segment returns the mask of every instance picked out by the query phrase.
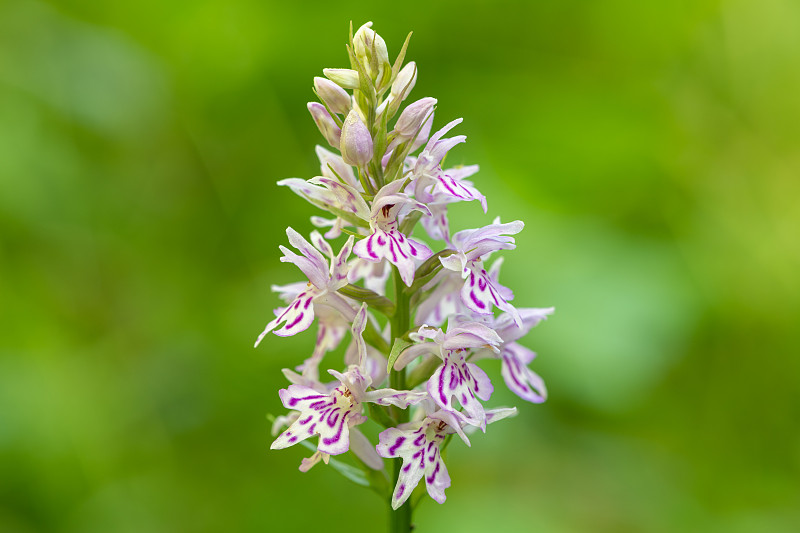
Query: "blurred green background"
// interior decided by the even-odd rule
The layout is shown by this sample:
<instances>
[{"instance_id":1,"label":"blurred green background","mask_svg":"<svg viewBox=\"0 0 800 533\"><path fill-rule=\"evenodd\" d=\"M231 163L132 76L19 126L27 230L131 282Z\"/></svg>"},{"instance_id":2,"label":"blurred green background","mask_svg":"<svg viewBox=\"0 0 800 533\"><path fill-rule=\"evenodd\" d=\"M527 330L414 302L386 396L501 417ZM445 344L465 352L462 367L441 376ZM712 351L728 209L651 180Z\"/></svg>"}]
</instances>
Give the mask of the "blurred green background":
<instances>
[{"instance_id":1,"label":"blurred green background","mask_svg":"<svg viewBox=\"0 0 800 533\"><path fill-rule=\"evenodd\" d=\"M458 206L454 228L482 225L498 215L527 222L516 251L507 253L503 277L520 306L557 306L556 314L522 342L540 353L534 367L547 381L551 397L543 406L524 404L498 385L492 405L517 404L521 415L474 437L472 449L453 444L447 460L453 482L445 506L425 502L418 512L418 531L653 532L800 532L800 352L797 331L800 305L800 4L792 0L728 1L401 2L397 3L220 1L126 2L1 0L0 25L0 532L383 531L386 510L380 498L319 465L306 475L296 470L305 448L271 451L267 413L280 414L281 368L295 365L310 352L313 334L270 339L255 351L251 345L278 303L268 285L299 280L297 269L277 261L286 225L308 233L312 209L275 180L318 173L313 145L323 142L304 107L322 67L346 67L346 24L373 20L395 56L407 31L414 30L409 53L421 72L412 97L438 97L437 125L463 115L468 143L453 150L448 162L481 164L475 183L489 197L489 217L473 204Z\"/></svg>"}]
</instances>

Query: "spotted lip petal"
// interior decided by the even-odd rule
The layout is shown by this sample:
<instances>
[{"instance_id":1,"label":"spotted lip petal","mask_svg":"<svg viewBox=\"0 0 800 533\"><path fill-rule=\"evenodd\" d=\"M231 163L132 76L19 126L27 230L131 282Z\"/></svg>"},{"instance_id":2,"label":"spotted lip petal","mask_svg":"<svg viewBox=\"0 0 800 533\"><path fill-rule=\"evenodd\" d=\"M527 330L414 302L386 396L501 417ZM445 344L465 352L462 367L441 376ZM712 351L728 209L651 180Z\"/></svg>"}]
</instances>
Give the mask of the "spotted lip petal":
<instances>
[{"instance_id":1,"label":"spotted lip petal","mask_svg":"<svg viewBox=\"0 0 800 533\"><path fill-rule=\"evenodd\" d=\"M282 449L315 435L320 435L316 451L332 455L337 455L348 451L350 444L350 428L368 420L362 413L364 402L373 402L382 405L393 405L403 408L419 403L427 399L427 394L420 391L398 391L391 389L382 389L366 392L372 382L371 378L363 373L359 366L352 364L344 374L331 369L327 371L341 383L330 392L326 393L305 385L295 384L279 391L279 395L283 404L287 409L299 411L299 415L289 428L277 437L271 445L271 449Z\"/></svg>"},{"instance_id":2,"label":"spotted lip petal","mask_svg":"<svg viewBox=\"0 0 800 533\"><path fill-rule=\"evenodd\" d=\"M440 504L446 500L445 491L452 483L441 456L440 447L446 436L456 432L469 447L469 441L461 427L464 422L464 416L439 410L421 421L403 425L399 428L389 428L379 434L379 443L376 448L379 455L386 458L402 458L403 462L391 502L393 509L397 509L406 501L420 481L424 476L429 495Z\"/></svg>"},{"instance_id":3,"label":"spotted lip petal","mask_svg":"<svg viewBox=\"0 0 800 533\"><path fill-rule=\"evenodd\" d=\"M418 241L407 237L398 230L385 231L377 228L373 234L355 244L353 251L359 257L368 261L377 262L386 259L397 267L404 283L408 286L412 284L416 267L415 260L424 261L434 254L429 247Z\"/></svg>"},{"instance_id":4,"label":"spotted lip petal","mask_svg":"<svg viewBox=\"0 0 800 533\"><path fill-rule=\"evenodd\" d=\"M493 387L486 373L476 365L465 361L463 350L446 352L444 364L437 369L428 381L427 386L428 392L433 399L442 409L455 413L457 410L453 404L453 397L455 397L468 417L468 423L479 427L485 431L486 422L484 409L478 398L485 401L489 400L493 391Z\"/></svg>"},{"instance_id":5,"label":"spotted lip petal","mask_svg":"<svg viewBox=\"0 0 800 533\"><path fill-rule=\"evenodd\" d=\"M281 311L275 319L268 323L266 327L258 337L254 345L256 348L266 335L274 330L279 324L284 323L284 326L276 331L275 334L281 336L292 336L305 330L313 323L314 317L314 307L312 303L314 299L321 291L313 286L302 292L289 306Z\"/></svg>"},{"instance_id":6,"label":"spotted lip petal","mask_svg":"<svg viewBox=\"0 0 800 533\"><path fill-rule=\"evenodd\" d=\"M461 290L461 298L466 306L475 313L485 315L491 315L493 305L510 314L518 325L523 324L515 307L504 298L502 293L504 288L495 286L486 271L479 265L470 262L464 275L466 280Z\"/></svg>"},{"instance_id":7,"label":"spotted lip petal","mask_svg":"<svg viewBox=\"0 0 800 533\"><path fill-rule=\"evenodd\" d=\"M502 353L502 364L501 373L505 382L509 389L523 399L533 403L543 403L547 397L547 391L543 379L527 366L535 357L535 353L514 342L504 346Z\"/></svg>"},{"instance_id":8,"label":"spotted lip petal","mask_svg":"<svg viewBox=\"0 0 800 533\"><path fill-rule=\"evenodd\" d=\"M393 493L391 504L393 509L399 508L408 498L421 479L425 477L426 487L432 498L439 503L443 503L446 498L444 490L452 483L440 453L440 446L448 433L444 424L439 424L439 420L427 418L416 429L402 430L395 428L388 429L379 434L379 443L376 448L379 455L388 458L401 457L403 461L397 484Z\"/></svg>"},{"instance_id":9,"label":"spotted lip petal","mask_svg":"<svg viewBox=\"0 0 800 533\"><path fill-rule=\"evenodd\" d=\"M349 426L361 423L360 403L351 401L350 397L342 388L338 388L330 395L322 394L313 389L299 385L291 385L290 387L279 392L282 403L288 409L300 411L298 419L271 444L271 449L282 449L315 435L320 435L317 450L322 453L336 455L346 452L349 448Z\"/></svg>"},{"instance_id":10,"label":"spotted lip petal","mask_svg":"<svg viewBox=\"0 0 800 533\"><path fill-rule=\"evenodd\" d=\"M280 261L294 263L310 280L306 288L295 297L288 306L280 311L275 319L270 322L256 340L255 347L269 333L283 323L283 327L274 332L278 336L291 336L307 329L313 322L315 315L314 303L321 303L336 309L346 318L350 319L354 313L350 305L339 295L334 292L347 283L348 264L347 259L351 252L354 238L350 237L338 255L334 258L332 248L316 231L312 233L313 246L297 232L290 227L286 230L290 244L300 251L302 255L297 254L282 246L280 248L284 254ZM285 297L298 289L297 283L282 287L275 287ZM330 267L322 252L332 257Z\"/></svg>"},{"instance_id":11,"label":"spotted lip petal","mask_svg":"<svg viewBox=\"0 0 800 533\"><path fill-rule=\"evenodd\" d=\"M554 308L549 308L522 308L518 310L523 325L517 325L511 315L506 313L491 321L492 326L504 342L499 353L493 353L486 349L480 350L473 355L472 361L486 357L500 358L502 362L501 374L509 389L523 399L535 403L543 403L547 397L547 391L544 382L540 376L527 367L536 356L534 352L514 342L527 334L531 329L554 312Z\"/></svg>"}]
</instances>

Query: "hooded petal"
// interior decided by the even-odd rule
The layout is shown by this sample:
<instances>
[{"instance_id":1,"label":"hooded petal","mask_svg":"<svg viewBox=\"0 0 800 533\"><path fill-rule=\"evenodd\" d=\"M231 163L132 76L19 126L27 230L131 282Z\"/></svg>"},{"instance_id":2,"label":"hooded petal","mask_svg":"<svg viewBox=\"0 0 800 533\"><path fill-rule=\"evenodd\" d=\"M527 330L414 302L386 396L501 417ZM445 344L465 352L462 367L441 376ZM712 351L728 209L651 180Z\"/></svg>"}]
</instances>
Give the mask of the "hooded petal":
<instances>
[{"instance_id":1,"label":"hooded petal","mask_svg":"<svg viewBox=\"0 0 800 533\"><path fill-rule=\"evenodd\" d=\"M467 322L459 322L457 325L449 327L446 337L442 345L443 350L466 349L471 349L481 347L488 347L499 353L499 348L497 348L502 342L501 338L494 330L485 324L469 321Z\"/></svg>"},{"instance_id":2,"label":"hooded petal","mask_svg":"<svg viewBox=\"0 0 800 533\"><path fill-rule=\"evenodd\" d=\"M361 185L354 173L352 166L346 164L340 156L318 145L316 145L315 150L321 165L321 174L326 177L332 179L340 179L346 184L360 192L361 190Z\"/></svg>"},{"instance_id":3,"label":"hooded petal","mask_svg":"<svg viewBox=\"0 0 800 533\"><path fill-rule=\"evenodd\" d=\"M421 219L421 222L426 232L432 239L445 241L449 244L450 240L449 229L449 221L447 215L447 203L440 203L438 204L428 204L431 215Z\"/></svg>"},{"instance_id":4,"label":"hooded petal","mask_svg":"<svg viewBox=\"0 0 800 533\"><path fill-rule=\"evenodd\" d=\"M505 224L499 223L499 218L494 223L484 227L476 229L463 230L455 234L452 239L457 249L466 255L467 260L475 261L492 252L501 250L515 248L515 239L510 236L519 233L524 227L524 223L517 221Z\"/></svg>"},{"instance_id":5,"label":"hooded petal","mask_svg":"<svg viewBox=\"0 0 800 533\"><path fill-rule=\"evenodd\" d=\"M349 268L348 259L354 246L354 237L350 236L336 257L332 257L331 264L329 290L337 290L348 283L348 276Z\"/></svg>"},{"instance_id":6,"label":"hooded petal","mask_svg":"<svg viewBox=\"0 0 800 533\"><path fill-rule=\"evenodd\" d=\"M320 289L325 289L329 276L329 269L327 261L320 251L303 238L300 234L289 226L286 231L288 238L290 244L302 253L302 257L282 246L278 247L285 254L280 260L283 262L289 262L295 264L308 278L311 282Z\"/></svg>"},{"instance_id":7,"label":"hooded petal","mask_svg":"<svg viewBox=\"0 0 800 533\"><path fill-rule=\"evenodd\" d=\"M515 341L526 335L535 326L550 315L554 313L555 307L547 308L518 308L517 310L522 322L522 327L518 326L514 321L513 316L507 313L500 315L494 322L494 328L503 340L507 343Z\"/></svg>"},{"instance_id":8,"label":"hooded petal","mask_svg":"<svg viewBox=\"0 0 800 533\"><path fill-rule=\"evenodd\" d=\"M439 327L450 317L463 311L464 305L459 295L459 291L463 284L460 278L446 271L439 274L439 281L435 288L425 300L420 303L415 316L415 322L417 325L428 324Z\"/></svg>"}]
</instances>

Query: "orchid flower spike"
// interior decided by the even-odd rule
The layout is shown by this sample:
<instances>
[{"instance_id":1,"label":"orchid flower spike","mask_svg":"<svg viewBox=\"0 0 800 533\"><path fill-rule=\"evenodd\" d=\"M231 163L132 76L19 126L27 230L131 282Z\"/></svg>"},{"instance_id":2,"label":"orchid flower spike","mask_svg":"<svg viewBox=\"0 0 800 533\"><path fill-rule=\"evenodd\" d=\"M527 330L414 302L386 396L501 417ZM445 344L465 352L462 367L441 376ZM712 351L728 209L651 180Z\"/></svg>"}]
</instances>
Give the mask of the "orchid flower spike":
<instances>
[{"instance_id":1,"label":"orchid flower spike","mask_svg":"<svg viewBox=\"0 0 800 533\"><path fill-rule=\"evenodd\" d=\"M464 134L447 137L462 118L433 128L438 101L434 96L408 100L418 75L416 62L406 61L407 41L391 59L385 42L368 21L351 34L347 46L350 68L326 68L313 82L318 102L308 103L309 112L331 148L315 147L320 172L316 177L283 179L277 182L322 211L309 217L314 229L308 239L290 227L286 231L290 247L281 246L282 262L294 263L306 277L301 282L271 286L284 303L258 337L256 346L272 331L279 336L295 335L317 322L316 341L291 367L282 370L289 384L277 393L286 412L273 419L271 449L284 449L300 443L313 451L299 463L303 473L322 462L354 482L383 493L393 512L393 530L410 531L414 488L424 479L429 496L442 504L451 481L442 453L455 434L469 447L471 434L486 430L490 423L516 414L516 407L492 407L495 387L482 366L500 360L502 378L510 390L526 402L541 403L548 397L543 379L529 367L537 354L517 342L553 312L553 308L515 308L513 291L498 282L503 257L489 259L496 252L514 249L523 221L476 223L477 228L451 232L449 210L455 202L474 202L487 214L487 199L471 181L480 168L476 165L444 165L444 159L453 148L466 141ZM358 430L369 417L384 428L376 440ZM349 452L358 460L348 465L337 457Z\"/></svg>"}]
</instances>

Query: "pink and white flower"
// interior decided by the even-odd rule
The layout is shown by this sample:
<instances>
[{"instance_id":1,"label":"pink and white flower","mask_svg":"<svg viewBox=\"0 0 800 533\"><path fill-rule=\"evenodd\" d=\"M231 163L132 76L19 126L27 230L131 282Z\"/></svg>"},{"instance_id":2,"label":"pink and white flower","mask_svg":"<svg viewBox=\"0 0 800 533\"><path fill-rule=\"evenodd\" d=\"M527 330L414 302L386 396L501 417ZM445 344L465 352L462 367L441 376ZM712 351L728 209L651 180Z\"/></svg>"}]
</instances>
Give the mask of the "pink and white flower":
<instances>
[{"instance_id":1,"label":"pink and white flower","mask_svg":"<svg viewBox=\"0 0 800 533\"><path fill-rule=\"evenodd\" d=\"M353 250L358 257L371 262L379 262L385 259L396 266L404 283L409 287L412 283L416 266L415 261L423 261L429 258L433 253L425 244L406 236L398 229L399 225L398 218L412 210L417 210L430 214L428 208L423 204L414 200L404 193L400 192L403 187L403 180L397 180L383 187L374 198L369 218L372 234L356 243Z\"/></svg>"},{"instance_id":2,"label":"pink and white flower","mask_svg":"<svg viewBox=\"0 0 800 533\"><path fill-rule=\"evenodd\" d=\"M515 248L514 239L509 236L520 232L524 226L521 220L502 225L497 219L493 224L477 229L460 231L452 237L457 253L440 259L443 267L448 270L459 273L465 281L461 290L461 297L464 304L473 312L480 315L491 315L493 306L511 314L517 324L521 325L521 320L515 308L508 301L514 298L511 290L497 283L499 263L493 273L487 273L483 264L483 259L494 251Z\"/></svg>"},{"instance_id":3,"label":"pink and white flower","mask_svg":"<svg viewBox=\"0 0 800 533\"><path fill-rule=\"evenodd\" d=\"M451 484L451 480L441 455L441 447L447 435L456 434L470 447L470 442L462 427L466 421L461 414L443 410L439 410L420 421L404 424L396 428L387 429L379 434L378 455L387 458L402 458L403 463L392 497L391 504L393 509L399 508L407 499L424 476L428 494L440 504L446 500L445 491ZM505 408L486 411L486 423L491 423L516 414L516 408Z\"/></svg>"},{"instance_id":4,"label":"pink and white flower","mask_svg":"<svg viewBox=\"0 0 800 533\"><path fill-rule=\"evenodd\" d=\"M454 413L459 412L454 402L454 398L463 410L466 422L485 429L486 423L484 407L479 400L488 401L493 391L493 387L486 373L475 364L466 361L466 357L471 350L482 348L497 350L502 341L495 331L485 324L474 322L454 323L450 323L446 333L440 329L424 326L408 337L417 343L404 350L395 362L394 369L401 370L420 355L432 354L442 359L443 363L433 374L427 382L427 390L432 400L444 410Z\"/></svg>"},{"instance_id":5,"label":"pink and white flower","mask_svg":"<svg viewBox=\"0 0 800 533\"><path fill-rule=\"evenodd\" d=\"M332 307L340 312L346 317L351 319L356 314L351 305L335 291L347 284L347 259L353 247L353 237L349 238L337 256L331 260L330 265L320 251L313 246L289 226L286 231L290 244L302 253L301 256L280 245L280 249L284 254L280 261L294 263L309 279L306 288L300 291L288 307L277 310L275 319L269 322L256 341L256 347L266 335L282 324L284 325L274 333L280 336L290 336L305 330L313 323L315 305L320 304ZM325 242L320 236L317 241Z\"/></svg>"},{"instance_id":6,"label":"pink and white flower","mask_svg":"<svg viewBox=\"0 0 800 533\"><path fill-rule=\"evenodd\" d=\"M540 376L531 370L528 366L536 356L535 352L515 342L526 335L535 326L554 312L554 307L549 308L522 308L518 310L522 323L521 327L516 324L512 316L506 313L491 321L492 327L502 339L499 354L495 351L486 349L475 354L472 361L485 357L500 358L502 362L501 373L504 380L509 389L522 399L534 403L543 403L547 397L547 390L544 382Z\"/></svg>"}]
</instances>

